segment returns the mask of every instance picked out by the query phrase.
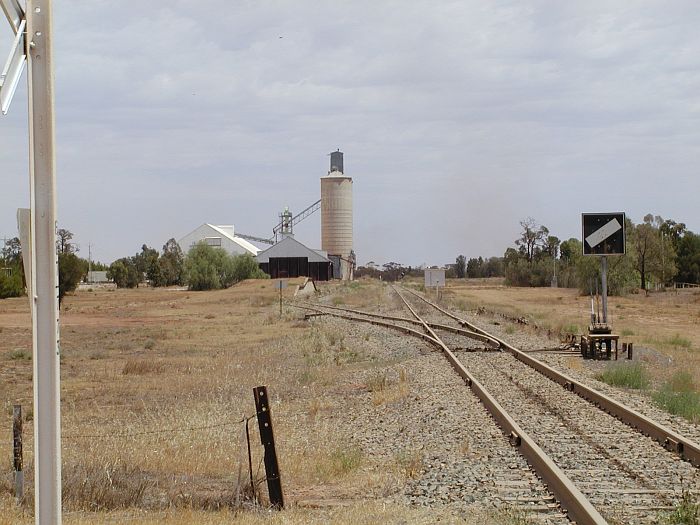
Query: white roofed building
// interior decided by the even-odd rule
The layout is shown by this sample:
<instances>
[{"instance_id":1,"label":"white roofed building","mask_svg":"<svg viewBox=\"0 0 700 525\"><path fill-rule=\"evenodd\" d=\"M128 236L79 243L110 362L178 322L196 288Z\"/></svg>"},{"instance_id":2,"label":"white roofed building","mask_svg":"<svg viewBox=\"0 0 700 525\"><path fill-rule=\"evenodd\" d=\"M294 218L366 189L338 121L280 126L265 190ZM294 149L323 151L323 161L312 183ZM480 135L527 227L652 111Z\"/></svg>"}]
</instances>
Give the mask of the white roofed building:
<instances>
[{"instance_id":1,"label":"white roofed building","mask_svg":"<svg viewBox=\"0 0 700 525\"><path fill-rule=\"evenodd\" d=\"M203 241L210 246L223 249L231 255L249 254L255 257L261 250L246 240L234 235L234 225L214 225L206 223L177 241L184 253L188 252L198 243Z\"/></svg>"}]
</instances>

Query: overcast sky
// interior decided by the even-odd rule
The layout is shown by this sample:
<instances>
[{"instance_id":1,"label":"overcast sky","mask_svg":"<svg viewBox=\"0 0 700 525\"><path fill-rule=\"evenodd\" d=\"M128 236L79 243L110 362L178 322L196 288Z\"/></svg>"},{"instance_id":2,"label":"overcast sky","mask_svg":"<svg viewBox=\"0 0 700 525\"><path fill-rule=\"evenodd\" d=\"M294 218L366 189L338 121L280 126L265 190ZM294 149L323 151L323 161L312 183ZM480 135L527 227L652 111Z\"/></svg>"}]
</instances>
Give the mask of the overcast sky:
<instances>
[{"instance_id":1,"label":"overcast sky","mask_svg":"<svg viewBox=\"0 0 700 525\"><path fill-rule=\"evenodd\" d=\"M320 176L327 174L330 150L345 151L345 172L354 178L354 241L359 263L395 261L411 265L452 263L456 256L500 255L519 235L519 221L530 215L560 238L579 237L581 212L624 211L637 223L647 212L685 222L692 231L700 232L700 12L696 1L454 1L193 1L54 1L58 225L72 231L84 257L91 242L93 258L105 262L136 253L144 242L159 249L171 237L180 238L203 223L234 224L237 231L268 237L284 205L296 213L320 198ZM0 117L0 238L16 236L16 208L29 206L26 83L23 79L8 116ZM320 246L320 217L318 213L296 226L297 238L315 249ZM11 32L0 18L0 63L10 50Z\"/></svg>"}]
</instances>

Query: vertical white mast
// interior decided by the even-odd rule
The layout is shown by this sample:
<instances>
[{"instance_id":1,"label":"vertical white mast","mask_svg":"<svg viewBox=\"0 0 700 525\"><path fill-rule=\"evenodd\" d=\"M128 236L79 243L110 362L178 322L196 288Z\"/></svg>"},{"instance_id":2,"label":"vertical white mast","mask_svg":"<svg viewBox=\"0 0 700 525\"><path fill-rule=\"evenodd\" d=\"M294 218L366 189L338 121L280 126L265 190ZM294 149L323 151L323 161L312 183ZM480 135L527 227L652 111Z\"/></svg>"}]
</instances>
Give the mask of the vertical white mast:
<instances>
[{"instance_id":1,"label":"vertical white mast","mask_svg":"<svg viewBox=\"0 0 700 525\"><path fill-rule=\"evenodd\" d=\"M58 309L58 275L56 244L56 207L54 129L54 90L52 52L51 0L27 0L27 40L30 153L31 231L33 262L31 272L33 298L34 389L35 447L35 519L37 524L61 524L60 391Z\"/></svg>"}]
</instances>

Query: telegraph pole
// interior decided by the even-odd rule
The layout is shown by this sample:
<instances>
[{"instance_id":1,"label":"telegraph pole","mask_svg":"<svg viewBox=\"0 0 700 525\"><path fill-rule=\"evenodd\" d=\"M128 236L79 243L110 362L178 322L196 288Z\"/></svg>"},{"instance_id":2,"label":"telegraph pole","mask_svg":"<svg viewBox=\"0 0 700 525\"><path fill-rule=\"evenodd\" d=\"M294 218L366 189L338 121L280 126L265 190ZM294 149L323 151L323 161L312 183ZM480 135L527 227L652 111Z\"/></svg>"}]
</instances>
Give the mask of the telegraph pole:
<instances>
[{"instance_id":1,"label":"telegraph pole","mask_svg":"<svg viewBox=\"0 0 700 525\"><path fill-rule=\"evenodd\" d=\"M15 39L0 87L0 99L3 114L7 112L26 60L28 72L30 204L30 220L27 251L31 254L29 284L33 331L34 447L35 491L35 520L38 525L61 525L61 480L60 405L58 275L56 245L56 201L54 135L54 92L52 50L51 0L27 0L26 12L16 0L0 0L1 5L15 34Z\"/></svg>"}]
</instances>

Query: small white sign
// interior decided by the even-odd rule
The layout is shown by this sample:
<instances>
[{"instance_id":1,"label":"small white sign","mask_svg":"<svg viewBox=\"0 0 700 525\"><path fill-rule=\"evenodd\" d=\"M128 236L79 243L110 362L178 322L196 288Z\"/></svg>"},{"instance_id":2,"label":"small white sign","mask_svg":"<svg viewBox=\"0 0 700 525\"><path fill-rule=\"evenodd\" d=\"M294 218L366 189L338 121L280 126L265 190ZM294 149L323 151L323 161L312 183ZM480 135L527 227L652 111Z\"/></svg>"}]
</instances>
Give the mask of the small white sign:
<instances>
[{"instance_id":1,"label":"small white sign","mask_svg":"<svg viewBox=\"0 0 700 525\"><path fill-rule=\"evenodd\" d=\"M283 279L279 280L277 280L275 284L275 288L278 290L281 290L287 287L288 281Z\"/></svg>"},{"instance_id":2,"label":"small white sign","mask_svg":"<svg viewBox=\"0 0 700 525\"><path fill-rule=\"evenodd\" d=\"M589 246L593 248L618 231L623 228L616 218L613 219L600 228L590 235L585 239Z\"/></svg>"},{"instance_id":3,"label":"small white sign","mask_svg":"<svg viewBox=\"0 0 700 525\"><path fill-rule=\"evenodd\" d=\"M432 269L424 269L425 279L425 287L445 287L445 268L434 268Z\"/></svg>"}]
</instances>

